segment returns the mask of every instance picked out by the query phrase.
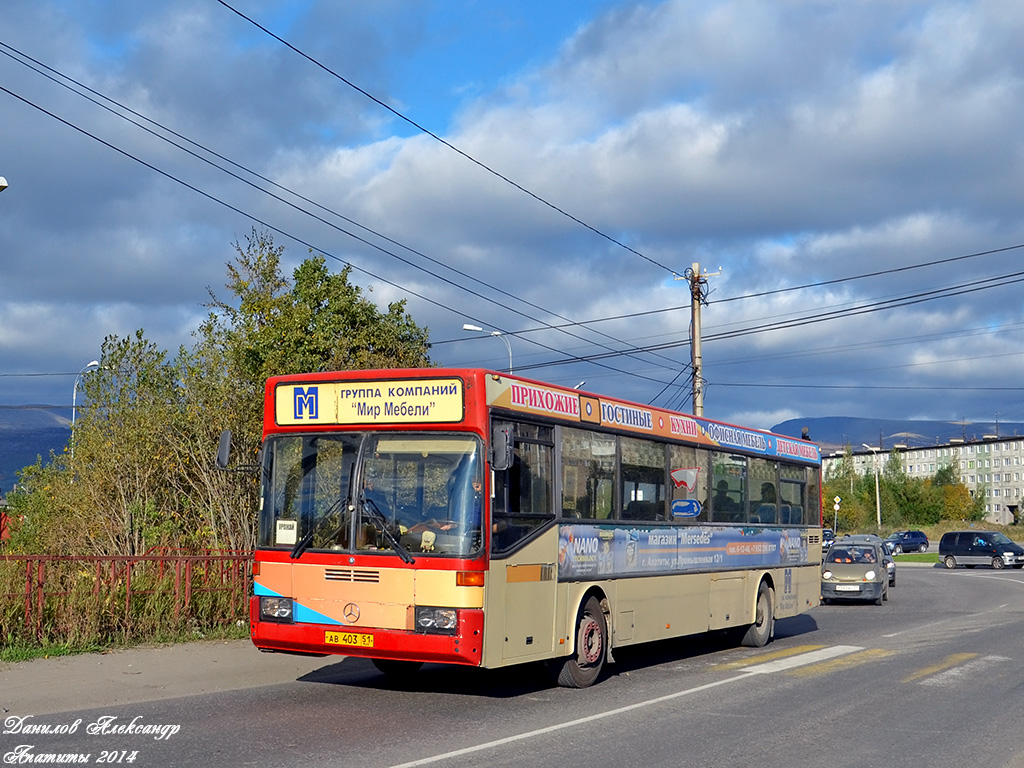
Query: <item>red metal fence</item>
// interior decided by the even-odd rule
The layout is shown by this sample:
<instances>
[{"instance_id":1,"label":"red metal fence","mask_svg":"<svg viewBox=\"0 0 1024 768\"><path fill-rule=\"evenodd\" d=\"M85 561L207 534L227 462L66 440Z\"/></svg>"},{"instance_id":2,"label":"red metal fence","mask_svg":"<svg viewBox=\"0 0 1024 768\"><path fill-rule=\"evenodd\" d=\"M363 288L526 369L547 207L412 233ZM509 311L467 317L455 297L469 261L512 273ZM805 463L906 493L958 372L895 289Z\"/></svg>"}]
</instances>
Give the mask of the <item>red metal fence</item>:
<instances>
[{"instance_id":1,"label":"red metal fence","mask_svg":"<svg viewBox=\"0 0 1024 768\"><path fill-rule=\"evenodd\" d=\"M74 635L77 640L106 639L117 635L134 637L172 633L186 626L205 627L246 621L251 584L252 553L244 552L200 554L163 553L138 556L74 556L12 555L0 556L0 640L15 635L54 639Z\"/></svg>"}]
</instances>

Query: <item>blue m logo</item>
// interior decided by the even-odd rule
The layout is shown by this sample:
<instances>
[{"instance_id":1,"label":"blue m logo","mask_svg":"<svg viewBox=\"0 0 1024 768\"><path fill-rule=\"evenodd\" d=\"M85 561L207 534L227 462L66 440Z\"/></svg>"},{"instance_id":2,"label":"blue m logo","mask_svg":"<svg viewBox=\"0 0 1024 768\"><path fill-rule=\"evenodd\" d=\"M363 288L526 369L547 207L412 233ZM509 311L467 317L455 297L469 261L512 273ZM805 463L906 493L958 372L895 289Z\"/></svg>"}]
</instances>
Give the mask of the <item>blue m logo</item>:
<instances>
[{"instance_id":1,"label":"blue m logo","mask_svg":"<svg viewBox=\"0 0 1024 768\"><path fill-rule=\"evenodd\" d=\"M300 419L306 417L310 419L318 419L318 387L312 386L304 390L297 386L294 391L294 419Z\"/></svg>"}]
</instances>

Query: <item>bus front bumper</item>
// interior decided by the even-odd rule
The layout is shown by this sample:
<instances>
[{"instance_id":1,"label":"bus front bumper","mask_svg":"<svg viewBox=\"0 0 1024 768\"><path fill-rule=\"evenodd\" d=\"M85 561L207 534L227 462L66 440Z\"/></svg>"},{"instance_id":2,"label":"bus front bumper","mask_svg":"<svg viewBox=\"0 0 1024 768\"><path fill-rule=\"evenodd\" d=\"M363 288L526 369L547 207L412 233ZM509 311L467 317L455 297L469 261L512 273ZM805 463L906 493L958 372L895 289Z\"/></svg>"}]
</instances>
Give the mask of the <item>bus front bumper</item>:
<instances>
[{"instance_id":1,"label":"bus front bumper","mask_svg":"<svg viewBox=\"0 0 1024 768\"><path fill-rule=\"evenodd\" d=\"M348 625L259 621L258 597L253 596L250 608L250 630L253 643L259 650L312 655L340 655L368 658L445 663L479 666L482 658L483 628L483 611L478 609L460 609L455 634L438 634Z\"/></svg>"}]
</instances>

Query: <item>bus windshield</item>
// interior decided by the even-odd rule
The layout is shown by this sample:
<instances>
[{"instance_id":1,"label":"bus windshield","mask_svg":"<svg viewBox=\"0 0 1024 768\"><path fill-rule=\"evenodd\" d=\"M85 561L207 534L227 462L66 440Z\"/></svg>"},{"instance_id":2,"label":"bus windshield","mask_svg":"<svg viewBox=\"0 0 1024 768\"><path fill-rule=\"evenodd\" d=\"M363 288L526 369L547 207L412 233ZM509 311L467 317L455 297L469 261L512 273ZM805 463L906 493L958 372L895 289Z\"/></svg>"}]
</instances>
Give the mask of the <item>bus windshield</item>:
<instances>
[{"instance_id":1,"label":"bus windshield","mask_svg":"<svg viewBox=\"0 0 1024 768\"><path fill-rule=\"evenodd\" d=\"M308 550L352 551L426 555L466 557L479 551L483 543L483 479L480 441L475 436L438 433L345 433L312 435L291 434L269 438L265 446L264 489L260 525L259 546L293 548L293 558Z\"/></svg>"}]
</instances>

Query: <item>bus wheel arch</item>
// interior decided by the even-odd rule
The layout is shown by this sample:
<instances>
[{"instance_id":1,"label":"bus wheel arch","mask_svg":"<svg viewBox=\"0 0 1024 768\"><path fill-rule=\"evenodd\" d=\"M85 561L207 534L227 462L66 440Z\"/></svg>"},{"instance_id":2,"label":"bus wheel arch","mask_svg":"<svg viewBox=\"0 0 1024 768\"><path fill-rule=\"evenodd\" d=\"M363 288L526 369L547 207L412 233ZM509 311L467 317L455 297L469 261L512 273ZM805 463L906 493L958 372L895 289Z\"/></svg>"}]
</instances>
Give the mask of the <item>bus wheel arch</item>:
<instances>
[{"instance_id":1,"label":"bus wheel arch","mask_svg":"<svg viewBox=\"0 0 1024 768\"><path fill-rule=\"evenodd\" d=\"M584 596L578 609L574 626L574 649L571 655L555 661L554 666L557 676L557 683L562 687L581 688L588 687L597 681L610 654L610 634L607 607L607 600L598 590L591 590Z\"/></svg>"},{"instance_id":2,"label":"bus wheel arch","mask_svg":"<svg viewBox=\"0 0 1024 768\"><path fill-rule=\"evenodd\" d=\"M775 590L770 578L766 577L761 579L756 595L755 602L754 622L748 626L742 634L741 645L745 647L764 647L774 635L775 616L774 612Z\"/></svg>"}]
</instances>

